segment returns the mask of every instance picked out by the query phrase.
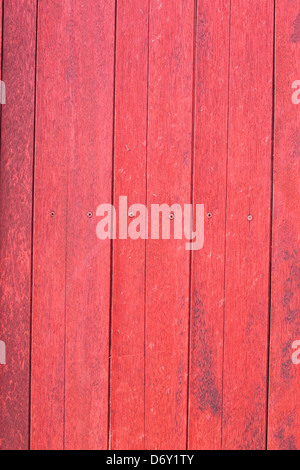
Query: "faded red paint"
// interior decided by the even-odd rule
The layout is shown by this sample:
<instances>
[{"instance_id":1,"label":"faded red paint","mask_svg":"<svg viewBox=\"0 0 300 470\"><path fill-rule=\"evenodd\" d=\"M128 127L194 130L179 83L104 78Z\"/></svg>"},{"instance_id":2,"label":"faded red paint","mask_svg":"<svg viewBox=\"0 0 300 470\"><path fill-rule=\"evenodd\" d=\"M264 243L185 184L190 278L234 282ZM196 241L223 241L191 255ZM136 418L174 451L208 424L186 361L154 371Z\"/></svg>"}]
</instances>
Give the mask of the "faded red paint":
<instances>
[{"instance_id":1,"label":"faded red paint","mask_svg":"<svg viewBox=\"0 0 300 470\"><path fill-rule=\"evenodd\" d=\"M293 82L300 79L299 53L300 37L298 0L166 0L88 0L43 1L29 0L4 0L2 68L8 99L1 112L0 233L1 284L0 289L0 340L6 344L7 365L0 365L0 449L266 449L300 449L300 412L299 405L300 367L292 363L293 343L300 339L299 288L299 248L300 105L292 104ZM128 203L205 204L205 242L203 250L190 253L181 240L99 241L96 236L96 206L120 200L119 196L128 196Z\"/></svg>"}]
</instances>

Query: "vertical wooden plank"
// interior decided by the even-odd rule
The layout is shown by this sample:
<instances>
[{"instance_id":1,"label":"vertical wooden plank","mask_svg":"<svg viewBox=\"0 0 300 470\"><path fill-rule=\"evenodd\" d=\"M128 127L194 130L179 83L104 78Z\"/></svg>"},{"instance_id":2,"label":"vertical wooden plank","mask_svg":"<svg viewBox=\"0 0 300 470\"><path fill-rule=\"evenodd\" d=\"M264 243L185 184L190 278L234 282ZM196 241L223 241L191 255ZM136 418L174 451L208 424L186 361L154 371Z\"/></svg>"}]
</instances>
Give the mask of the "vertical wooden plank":
<instances>
[{"instance_id":1,"label":"vertical wooden plank","mask_svg":"<svg viewBox=\"0 0 300 470\"><path fill-rule=\"evenodd\" d=\"M264 449L266 441L266 416L269 302L270 230L272 127L273 51L274 0L231 0L231 39L230 84L227 219L226 237L227 241L226 260L225 317L223 413L223 449Z\"/></svg>"},{"instance_id":2,"label":"vertical wooden plank","mask_svg":"<svg viewBox=\"0 0 300 470\"><path fill-rule=\"evenodd\" d=\"M187 204L191 202L191 183L193 96L193 78L194 2L171 0L167 2L152 0L150 9L149 102L148 161L148 188L147 193L148 209L153 204ZM152 240L147 242L146 291L146 351L145 404L146 408L145 427L145 445L147 449L186 449L187 416L188 337L190 253L186 248L184 240Z\"/></svg>"},{"instance_id":3,"label":"vertical wooden plank","mask_svg":"<svg viewBox=\"0 0 300 470\"><path fill-rule=\"evenodd\" d=\"M0 303L0 339L5 342L7 351L7 364L0 367L0 449L5 450L28 450L29 436L29 377L31 286L32 195L34 122L35 68L36 27L36 0L21 0L17 2L6 0L4 6L3 79L6 85L6 104L2 106L1 138L0 201L1 220L0 229L1 288ZM0 15L2 21L2 8Z\"/></svg>"},{"instance_id":4,"label":"vertical wooden plank","mask_svg":"<svg viewBox=\"0 0 300 470\"><path fill-rule=\"evenodd\" d=\"M66 383L65 445L67 449L106 449L108 445L108 416L110 301L111 240L98 240L96 233L96 209L99 204L111 202L112 192L112 170L115 33L115 0L103 0L94 2L78 0L72 0L69 19L70 52L69 67L69 83L72 102L72 108L69 116L71 131L69 136L70 156L68 178L67 257L66 288ZM93 218L88 217L89 212L93 213Z\"/></svg>"},{"instance_id":5,"label":"vertical wooden plank","mask_svg":"<svg viewBox=\"0 0 300 470\"><path fill-rule=\"evenodd\" d=\"M145 240L118 239L114 242L113 259L113 277L112 340L111 392L111 449L143 449L144 445L144 349L145 277ZM116 52L116 101L114 183L114 205L118 214L121 209L119 205L119 196L128 197L125 224L130 206L137 203L146 204L146 162L148 51L148 0L131 0L118 2Z\"/></svg>"},{"instance_id":6,"label":"vertical wooden plank","mask_svg":"<svg viewBox=\"0 0 300 470\"><path fill-rule=\"evenodd\" d=\"M36 184L33 332L32 427L32 444L34 448L67 449L106 449L108 439L108 385L110 286L110 240L98 241L96 234L96 210L99 203L111 201L113 122L114 43L115 27L115 0L94 2L71 0L64 2L40 2L39 18Z\"/></svg>"},{"instance_id":7,"label":"vertical wooden plank","mask_svg":"<svg viewBox=\"0 0 300 470\"><path fill-rule=\"evenodd\" d=\"M228 92L230 2L220 0L213 2L206 0L198 3L196 46L196 80L195 127L194 204L204 203L206 211L205 242L203 250L192 253L191 334L189 423L189 449L221 449L222 390L223 352L224 283L225 239L226 189Z\"/></svg>"},{"instance_id":8,"label":"vertical wooden plank","mask_svg":"<svg viewBox=\"0 0 300 470\"><path fill-rule=\"evenodd\" d=\"M69 119L72 107L69 85L72 76L69 31L71 24L69 19L70 1L62 2L43 2L39 3L38 20L37 71L36 149L35 170L34 233L32 339L32 391L31 420L31 449L60 450L64 448L64 375L65 323L65 272L67 193L67 170L70 151L70 142L71 128Z\"/></svg>"},{"instance_id":9,"label":"vertical wooden plank","mask_svg":"<svg viewBox=\"0 0 300 470\"><path fill-rule=\"evenodd\" d=\"M300 65L299 61L300 43L300 34L299 25L300 11L299 2L284 0L276 3L275 108L275 135L274 182L273 239L272 275L271 339L270 372L269 415L269 449L293 450L300 449L300 412L299 405L300 365L292 363L292 355L297 351L293 349L293 343L300 340L300 316L299 312L300 294L299 275L300 271L299 258L300 251L299 226L300 193L299 188L300 166L300 105L292 102L292 95L297 90L291 87L295 81L300 79Z\"/></svg>"}]
</instances>

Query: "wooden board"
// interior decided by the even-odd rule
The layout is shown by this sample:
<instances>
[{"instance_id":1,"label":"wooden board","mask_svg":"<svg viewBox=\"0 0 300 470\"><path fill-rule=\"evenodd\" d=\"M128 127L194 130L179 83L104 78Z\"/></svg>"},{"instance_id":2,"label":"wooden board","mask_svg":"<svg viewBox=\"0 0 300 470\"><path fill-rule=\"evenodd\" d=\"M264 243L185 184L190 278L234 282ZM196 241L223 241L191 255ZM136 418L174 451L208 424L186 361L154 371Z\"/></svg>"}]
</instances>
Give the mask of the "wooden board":
<instances>
[{"instance_id":1,"label":"wooden board","mask_svg":"<svg viewBox=\"0 0 300 470\"><path fill-rule=\"evenodd\" d=\"M71 147L68 176L68 199L66 297L66 379L65 390L66 406L65 443L66 449L85 449L89 450L106 449L108 445L108 410L110 308L111 240L98 240L96 234L97 219L95 210L99 204L111 202L113 133L115 22L115 1L85 2L73 0L70 18L71 61L70 65L71 71L70 89L72 102L70 117L72 136L70 140ZM93 214L92 218L87 217L89 212Z\"/></svg>"},{"instance_id":2,"label":"wooden board","mask_svg":"<svg viewBox=\"0 0 300 470\"><path fill-rule=\"evenodd\" d=\"M111 244L109 240L99 241L96 235L96 209L99 204L111 202L113 115L115 1L96 3L73 1L67 2L41 3L39 11L39 47L38 52L36 185L34 273L33 339L32 392L32 448L105 449L108 445L109 327L110 304L110 272Z\"/></svg>"},{"instance_id":3,"label":"wooden board","mask_svg":"<svg viewBox=\"0 0 300 470\"><path fill-rule=\"evenodd\" d=\"M70 64L69 40L66 42L68 14L70 10L69 2L39 2L38 21L37 78L36 152L35 173L33 297L32 360L31 449L36 450L60 450L64 448L64 372L65 362L64 358L65 342L65 267L67 200L67 170L69 155L70 128L69 117L71 102L68 85L70 74Z\"/></svg>"},{"instance_id":4,"label":"wooden board","mask_svg":"<svg viewBox=\"0 0 300 470\"><path fill-rule=\"evenodd\" d=\"M0 367L0 449L5 450L11 449L22 450L29 449L29 390L31 278L32 212L34 117L36 23L36 0L20 0L16 9L16 3L10 0L5 0L4 15L2 70L2 78L6 85L6 104L1 106L2 115L1 120L0 209L1 213L0 236L1 285L0 302L0 339L6 343L6 365ZM1 1L0 18L2 18L2 3Z\"/></svg>"},{"instance_id":5,"label":"wooden board","mask_svg":"<svg viewBox=\"0 0 300 470\"><path fill-rule=\"evenodd\" d=\"M191 199L192 135L193 114L194 22L194 2L172 0L165 2L154 0L151 4L150 12L149 57L149 99L147 182L147 199L148 209L153 204L189 204ZM190 252L185 250L185 240L152 240L147 242L146 289L146 313L145 404L146 410L145 423L145 448L150 449L186 449L187 419L188 332L189 326L189 296Z\"/></svg>"},{"instance_id":6,"label":"wooden board","mask_svg":"<svg viewBox=\"0 0 300 470\"><path fill-rule=\"evenodd\" d=\"M190 449L221 449L222 393L223 349L224 285L225 235L227 139L229 48L230 4L221 0L213 2L208 1L198 2L196 43L195 118L194 195L194 204L205 203L205 241L203 250L192 252L191 330L190 345L191 353L190 357L189 410L189 440L188 444Z\"/></svg>"},{"instance_id":7,"label":"wooden board","mask_svg":"<svg viewBox=\"0 0 300 470\"><path fill-rule=\"evenodd\" d=\"M274 0L233 0L231 6L231 29L230 72L228 170L226 245L224 364L222 443L224 449L264 449L266 444L267 386L269 318L270 238L271 204L272 122ZM248 220L248 216L252 216L252 221Z\"/></svg>"},{"instance_id":8,"label":"wooden board","mask_svg":"<svg viewBox=\"0 0 300 470\"><path fill-rule=\"evenodd\" d=\"M110 449L115 450L258 449L300 449L299 366L291 361L300 340L299 289L299 151L300 104L292 96L300 102L300 16L298 0L188 0L105 0L0 1L0 29L1 75L6 84L7 100L1 109L0 207L0 341L6 342L7 365L0 365L0 449ZM135 223L140 214L131 204L146 204L151 215L151 204L205 204L205 239L202 251L186 251L186 240L138 239L98 240L99 205L113 203L119 216L119 196L127 197L124 224ZM180 214L175 212L175 219L163 216L173 229Z\"/></svg>"},{"instance_id":9,"label":"wooden board","mask_svg":"<svg viewBox=\"0 0 300 470\"><path fill-rule=\"evenodd\" d=\"M110 405L111 415L111 449L144 449L144 361L145 343L144 339L145 293L145 240L119 240L114 241L113 258L112 336L111 389ZM127 208L124 220L127 225L133 221L127 215L132 204L146 204L146 171L147 125L148 65L148 0L131 0L118 3L116 50L116 79L114 185L114 204L118 214L120 213L119 197L127 196Z\"/></svg>"},{"instance_id":10,"label":"wooden board","mask_svg":"<svg viewBox=\"0 0 300 470\"><path fill-rule=\"evenodd\" d=\"M275 124L274 175L273 243L272 272L271 352L270 363L270 386L268 444L270 449L294 450L300 448L300 413L299 404L300 366L292 363L292 355L297 351L292 348L294 342L300 340L300 315L299 311L300 293L299 275L300 271L299 258L300 253L299 222L300 193L299 188L300 166L300 106L293 103L292 96L296 90L292 86L295 81L300 79L300 70L299 55L300 51L299 2L284 0L276 3L276 15Z\"/></svg>"}]
</instances>

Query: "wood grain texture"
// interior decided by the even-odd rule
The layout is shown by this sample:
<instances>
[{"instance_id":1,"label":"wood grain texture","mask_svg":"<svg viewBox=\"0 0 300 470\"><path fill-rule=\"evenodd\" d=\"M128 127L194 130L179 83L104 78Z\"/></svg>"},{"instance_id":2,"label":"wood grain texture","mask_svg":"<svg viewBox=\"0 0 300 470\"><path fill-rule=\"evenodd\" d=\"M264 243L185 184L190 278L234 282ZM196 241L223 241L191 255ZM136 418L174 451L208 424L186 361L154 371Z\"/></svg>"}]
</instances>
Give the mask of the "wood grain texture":
<instances>
[{"instance_id":1,"label":"wood grain texture","mask_svg":"<svg viewBox=\"0 0 300 470\"><path fill-rule=\"evenodd\" d=\"M300 340L300 315L299 311L300 295L300 269L299 258L300 254L299 221L300 193L299 189L300 167L300 106L292 103L292 95L295 91L291 85L300 78L300 65L299 61L300 43L300 31L299 27L300 9L299 2L285 0L276 4L275 105L274 197L273 221L272 295L271 330L270 383L268 445L270 449L292 450L300 448L300 412L299 405L300 365L293 364L292 356L296 351L292 349L293 343Z\"/></svg>"},{"instance_id":2,"label":"wood grain texture","mask_svg":"<svg viewBox=\"0 0 300 470\"><path fill-rule=\"evenodd\" d=\"M196 70L195 135L194 180L194 204L205 203L205 242L203 250L192 252L191 335L190 342L191 356L190 363L189 444L189 449L221 449L222 390L223 352L224 282L225 240L226 188L228 91L230 3L223 0L214 2L208 1L198 2L196 45Z\"/></svg>"},{"instance_id":3,"label":"wood grain texture","mask_svg":"<svg viewBox=\"0 0 300 470\"><path fill-rule=\"evenodd\" d=\"M40 3L39 18L39 43L38 66L36 181L33 336L32 395L32 447L52 449L106 449L108 444L109 319L110 305L110 240L98 241L96 234L96 210L99 203L111 202L113 118L115 1L99 2L66 1L62 2ZM90 211L94 217L88 217Z\"/></svg>"},{"instance_id":4,"label":"wood grain texture","mask_svg":"<svg viewBox=\"0 0 300 470\"><path fill-rule=\"evenodd\" d=\"M69 117L71 134L69 135L70 155L68 174L68 185L66 279L66 322L65 445L66 449L76 450L85 449L89 450L108 449L108 416L110 305L111 240L98 240L96 233L97 218L96 209L100 203L111 203L113 132L115 24L115 0L89 2L91 1L72 0L69 18L70 53L69 70L69 83L72 106ZM89 212L93 212L93 218L87 217Z\"/></svg>"},{"instance_id":5,"label":"wood grain texture","mask_svg":"<svg viewBox=\"0 0 300 470\"><path fill-rule=\"evenodd\" d=\"M298 0L71 0L0 0L0 19L3 12L4 30L0 21L1 74L6 86L6 104L1 106L0 199L0 341L6 342L7 365L0 365L0 449L92 450L109 448L113 450L258 449L300 449L300 411L299 407L300 365L292 364L293 344L300 339L299 242L300 106L291 99L298 86L297 98L300 102L300 8ZM205 242L202 251L187 252L185 240L141 239L98 240L96 233L98 205L113 203L119 214L119 196L126 196L125 222L134 224L139 214L132 204L160 204L205 204ZM173 229L178 218L163 216Z\"/></svg>"},{"instance_id":6,"label":"wood grain texture","mask_svg":"<svg viewBox=\"0 0 300 470\"><path fill-rule=\"evenodd\" d=\"M149 95L147 196L148 208L152 204L187 204L191 202L192 126L193 118L193 80L194 2L176 1L163 2L152 0L150 14ZM190 252L185 250L185 240L152 240L147 242L146 291L146 350L145 367L146 371L145 384L146 389L145 400L146 411L145 424L145 445L147 449L186 449L187 409L188 341Z\"/></svg>"},{"instance_id":7,"label":"wood grain texture","mask_svg":"<svg viewBox=\"0 0 300 470\"><path fill-rule=\"evenodd\" d=\"M144 352L145 348L144 335L145 293L145 240L119 240L114 241L113 260L112 340L111 385L111 449L144 449ZM127 218L131 204L146 204L146 164L147 132L147 93L148 71L148 0L131 0L118 3L117 20L116 61L115 148L114 171L114 204L118 214L120 210L119 197L124 196L128 197L124 223L131 223L132 219ZM116 227L119 231L119 219Z\"/></svg>"},{"instance_id":8,"label":"wood grain texture","mask_svg":"<svg viewBox=\"0 0 300 470\"><path fill-rule=\"evenodd\" d=\"M268 355L270 242L271 196L273 58L273 40L274 6L273 0L232 0L231 5L230 95L229 116L228 172L226 244L225 333L224 338L223 439L223 449L264 449L266 441L267 371ZM247 219L248 215L253 217L252 222Z\"/></svg>"},{"instance_id":9,"label":"wood grain texture","mask_svg":"<svg viewBox=\"0 0 300 470\"><path fill-rule=\"evenodd\" d=\"M6 104L1 106L2 113L1 128L0 205L1 214L0 235L1 288L0 297L0 337L6 344L7 365L0 367L0 449L5 450L27 450L29 443L29 385L31 278L32 214L32 190L34 122L36 20L36 0L21 0L17 2L6 0L4 6L3 54L2 59L3 79L6 85Z\"/></svg>"},{"instance_id":10,"label":"wood grain texture","mask_svg":"<svg viewBox=\"0 0 300 470\"><path fill-rule=\"evenodd\" d=\"M70 71L69 64L71 60L68 25L68 17L70 10L70 2L39 2L38 21L36 137L35 180L34 221L33 298L32 326L31 429L31 449L36 450L62 450L64 446L64 388L65 312L65 269L67 201L67 174L71 134L69 118L72 108L69 84Z\"/></svg>"}]
</instances>

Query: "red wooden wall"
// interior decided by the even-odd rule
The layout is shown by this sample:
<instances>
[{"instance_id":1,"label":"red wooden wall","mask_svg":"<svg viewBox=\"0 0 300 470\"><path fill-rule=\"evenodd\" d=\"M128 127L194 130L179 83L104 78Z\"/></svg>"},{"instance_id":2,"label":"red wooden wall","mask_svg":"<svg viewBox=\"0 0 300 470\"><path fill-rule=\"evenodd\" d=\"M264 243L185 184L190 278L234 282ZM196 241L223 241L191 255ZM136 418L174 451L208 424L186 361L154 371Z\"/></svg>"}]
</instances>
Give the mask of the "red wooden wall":
<instances>
[{"instance_id":1,"label":"red wooden wall","mask_svg":"<svg viewBox=\"0 0 300 470\"><path fill-rule=\"evenodd\" d=\"M300 449L300 366L292 363L293 343L300 339L300 189L300 106L292 102L293 83L300 78L300 3L296 0L5 0L0 1L2 17L2 79L6 85L6 104L1 106L0 211L0 340L6 343L8 364L0 366L0 449ZM96 235L98 205L113 202L118 209L119 196L128 196L128 207L133 204L205 204L205 241L203 250L189 252L182 240L99 240Z\"/></svg>"}]
</instances>

